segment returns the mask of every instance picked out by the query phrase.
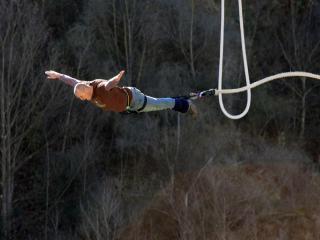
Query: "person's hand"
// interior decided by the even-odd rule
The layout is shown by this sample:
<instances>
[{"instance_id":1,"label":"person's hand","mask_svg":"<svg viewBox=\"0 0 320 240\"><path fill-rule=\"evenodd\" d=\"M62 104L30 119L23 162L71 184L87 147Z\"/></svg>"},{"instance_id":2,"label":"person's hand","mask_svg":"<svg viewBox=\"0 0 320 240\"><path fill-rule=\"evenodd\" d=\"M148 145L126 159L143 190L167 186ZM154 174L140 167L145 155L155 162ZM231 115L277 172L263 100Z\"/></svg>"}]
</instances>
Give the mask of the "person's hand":
<instances>
[{"instance_id":1,"label":"person's hand","mask_svg":"<svg viewBox=\"0 0 320 240\"><path fill-rule=\"evenodd\" d=\"M117 86L123 76L125 72L126 71L121 71L119 74L112 78L108 80L104 80L103 85L107 91ZM95 79L98 80L100 79Z\"/></svg>"},{"instance_id":2,"label":"person's hand","mask_svg":"<svg viewBox=\"0 0 320 240\"><path fill-rule=\"evenodd\" d=\"M47 75L47 79L58 80L62 75L62 74L52 70L48 71L46 71L45 74Z\"/></svg>"},{"instance_id":3,"label":"person's hand","mask_svg":"<svg viewBox=\"0 0 320 240\"><path fill-rule=\"evenodd\" d=\"M123 69L121 72L120 70L120 73L110 80L113 80L118 83L119 83L125 72Z\"/></svg>"}]
</instances>

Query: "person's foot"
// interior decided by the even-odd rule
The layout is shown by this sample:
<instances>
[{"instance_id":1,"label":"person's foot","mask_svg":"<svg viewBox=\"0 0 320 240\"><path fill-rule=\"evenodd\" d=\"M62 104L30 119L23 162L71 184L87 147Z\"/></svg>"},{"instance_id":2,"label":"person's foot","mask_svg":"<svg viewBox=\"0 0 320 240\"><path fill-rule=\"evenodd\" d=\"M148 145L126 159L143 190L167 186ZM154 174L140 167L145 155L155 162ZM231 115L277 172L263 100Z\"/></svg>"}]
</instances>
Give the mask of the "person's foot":
<instances>
[{"instance_id":1,"label":"person's foot","mask_svg":"<svg viewBox=\"0 0 320 240\"><path fill-rule=\"evenodd\" d=\"M188 112L186 113L190 114L193 118L196 118L198 114L198 111L196 105L190 100L188 100L189 106Z\"/></svg>"}]
</instances>

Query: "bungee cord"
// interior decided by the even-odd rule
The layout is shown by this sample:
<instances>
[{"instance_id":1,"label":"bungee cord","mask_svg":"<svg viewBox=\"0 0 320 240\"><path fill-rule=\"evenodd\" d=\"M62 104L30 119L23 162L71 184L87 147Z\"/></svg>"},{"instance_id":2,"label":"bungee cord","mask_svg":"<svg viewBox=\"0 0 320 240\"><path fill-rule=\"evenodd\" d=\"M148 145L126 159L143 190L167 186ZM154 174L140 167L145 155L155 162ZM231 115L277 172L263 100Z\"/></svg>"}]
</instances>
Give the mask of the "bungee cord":
<instances>
[{"instance_id":1,"label":"bungee cord","mask_svg":"<svg viewBox=\"0 0 320 240\"><path fill-rule=\"evenodd\" d=\"M224 46L224 42L225 20L225 0L221 0L221 23L220 46L220 51L219 70L218 87L218 91L220 91L218 94L220 107L225 116L226 116L231 119L239 119L244 117L249 111L251 104L251 88L246 88L247 94L247 102L245 110L241 113L237 115L233 115L228 112L225 108L223 101L223 94L221 93L223 80L223 68ZM241 40L243 60L245 73L246 83L246 87L250 86L250 79L247 60L246 51L244 31L243 15L242 6L242 1L240 0L238 1L239 5L239 14L240 26Z\"/></svg>"},{"instance_id":2,"label":"bungee cord","mask_svg":"<svg viewBox=\"0 0 320 240\"><path fill-rule=\"evenodd\" d=\"M244 87L232 89L222 89L223 77L223 67L224 45L225 16L225 0L221 0L221 22L220 45L220 53L219 68L218 89L211 89L197 94L197 96L201 97L201 94L213 95L213 94L219 97L219 104L221 109L225 116L229 118L234 120L243 118L249 111L251 104L251 89L266 83L277 79L293 77L303 77L316 79L320 80L320 75L306 72L289 72L277 74L263 79L255 82L251 84L250 79L247 60L245 40L244 25L243 17L242 0L238 0L239 9L239 13L241 40L242 51L246 82L246 86ZM247 102L245 110L241 113L237 115L230 114L225 108L223 101L223 94L233 94L238 93L247 91Z\"/></svg>"},{"instance_id":3,"label":"bungee cord","mask_svg":"<svg viewBox=\"0 0 320 240\"><path fill-rule=\"evenodd\" d=\"M255 82L248 85L247 86L233 89L214 89L214 95L219 96L217 95L224 94L233 94L243 92L249 90L247 89L252 89L268 82L278 79L294 77L302 77L311 78L315 79L320 80L320 75L315 74L306 72L285 72L287 73L282 73L271 76Z\"/></svg>"}]
</instances>

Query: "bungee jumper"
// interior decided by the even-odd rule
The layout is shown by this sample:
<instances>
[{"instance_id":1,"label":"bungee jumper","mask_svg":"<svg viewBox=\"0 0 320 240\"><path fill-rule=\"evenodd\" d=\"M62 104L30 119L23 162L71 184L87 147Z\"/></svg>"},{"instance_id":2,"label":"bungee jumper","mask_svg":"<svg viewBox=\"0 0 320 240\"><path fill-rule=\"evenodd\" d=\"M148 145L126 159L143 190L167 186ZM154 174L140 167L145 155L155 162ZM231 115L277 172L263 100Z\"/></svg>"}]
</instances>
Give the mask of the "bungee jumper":
<instances>
[{"instance_id":1,"label":"bungee jumper","mask_svg":"<svg viewBox=\"0 0 320 240\"><path fill-rule=\"evenodd\" d=\"M90 81L83 81L61 73L51 70L45 72L47 79L55 80L59 80L72 87L74 91L74 95L79 99L84 101L88 101L92 103L96 106L106 111L133 113L149 112L153 111L170 110L170 109L181 113L189 113L191 116L196 117L198 113L196 106L192 101L192 96L195 100L195 95L188 97L178 97L156 98L143 94L140 90L134 87L120 87L118 85L123 76L126 71L122 71L117 75L109 80L97 79Z\"/></svg>"}]
</instances>

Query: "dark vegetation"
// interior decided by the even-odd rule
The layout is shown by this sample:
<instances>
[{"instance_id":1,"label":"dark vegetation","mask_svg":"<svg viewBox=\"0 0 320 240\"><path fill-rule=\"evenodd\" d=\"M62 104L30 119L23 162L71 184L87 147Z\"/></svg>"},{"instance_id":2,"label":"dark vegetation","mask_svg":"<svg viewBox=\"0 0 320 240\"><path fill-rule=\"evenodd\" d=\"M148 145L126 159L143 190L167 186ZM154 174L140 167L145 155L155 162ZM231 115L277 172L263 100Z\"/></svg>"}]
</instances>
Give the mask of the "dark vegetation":
<instances>
[{"instance_id":1,"label":"dark vegetation","mask_svg":"<svg viewBox=\"0 0 320 240\"><path fill-rule=\"evenodd\" d=\"M45 80L44 71L51 69L83 79L108 78L125 68L126 76L121 84L136 86L147 94L159 97L181 95L194 91L217 87L219 52L220 2L215 0L90 0L86 1L54 0L0 0L0 27L1 189L1 239L113 239L137 236L135 239L166 239L158 229L136 235L149 210L143 210L165 201L179 212L170 212L173 222L175 239L238 239L237 234L248 239L267 239L263 233L268 225L261 225L262 221L281 221L281 215L273 215L276 211L298 217L303 215L319 229L319 219L309 213L319 213L313 202L319 202L318 164L320 159L320 94L319 81L300 78L274 82L253 90L253 105L249 114L240 121L227 120L220 111L215 97L196 102L201 113L196 120L170 111L135 115L127 115L105 112L73 98L71 89L61 83ZM320 1L275 0L244 1L246 35L250 74L253 81L276 73L299 70L320 73ZM244 84L237 6L237 1L227 1L226 51L224 77L226 87L238 87ZM202 181L194 181L195 190L191 192L190 208L171 189L182 175L191 180L201 177ZM245 94L225 97L229 109L238 113L245 105ZM269 189L254 183L261 172L269 172L260 179ZM232 213L220 212L221 201L227 204L226 210ZM197 212L201 224L197 229L194 216ZM311 239L318 239L320 234L311 230ZM254 168L254 179L244 168ZM269 180L274 174L279 174L280 181ZM289 234L293 228L285 227L283 231ZM292 203L287 209L281 205L288 202ZM201 194L206 185L209 193ZM160 195L159 201L151 200ZM245 231L255 229L255 233Z\"/></svg>"}]
</instances>

